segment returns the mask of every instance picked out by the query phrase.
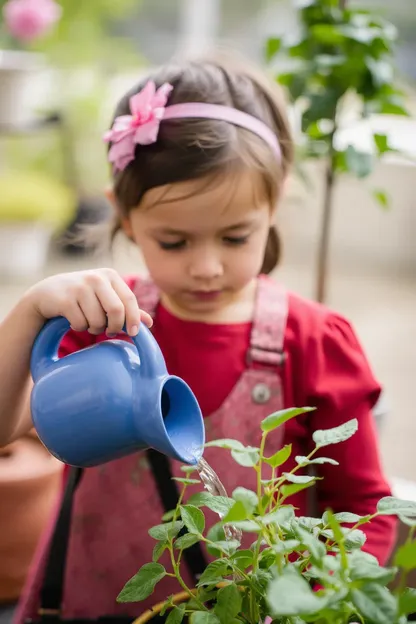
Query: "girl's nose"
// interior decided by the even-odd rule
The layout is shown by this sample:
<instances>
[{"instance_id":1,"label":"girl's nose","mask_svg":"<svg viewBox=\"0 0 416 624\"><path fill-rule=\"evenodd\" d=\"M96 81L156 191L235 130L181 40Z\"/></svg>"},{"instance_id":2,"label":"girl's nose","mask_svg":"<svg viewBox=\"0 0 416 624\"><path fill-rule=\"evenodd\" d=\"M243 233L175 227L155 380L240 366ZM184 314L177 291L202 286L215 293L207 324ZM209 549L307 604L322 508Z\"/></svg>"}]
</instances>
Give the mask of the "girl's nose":
<instances>
[{"instance_id":1,"label":"girl's nose","mask_svg":"<svg viewBox=\"0 0 416 624\"><path fill-rule=\"evenodd\" d=\"M222 276L223 272L223 267L221 259L215 251L200 250L195 253L190 266L190 273L191 277L200 281L208 281Z\"/></svg>"}]
</instances>

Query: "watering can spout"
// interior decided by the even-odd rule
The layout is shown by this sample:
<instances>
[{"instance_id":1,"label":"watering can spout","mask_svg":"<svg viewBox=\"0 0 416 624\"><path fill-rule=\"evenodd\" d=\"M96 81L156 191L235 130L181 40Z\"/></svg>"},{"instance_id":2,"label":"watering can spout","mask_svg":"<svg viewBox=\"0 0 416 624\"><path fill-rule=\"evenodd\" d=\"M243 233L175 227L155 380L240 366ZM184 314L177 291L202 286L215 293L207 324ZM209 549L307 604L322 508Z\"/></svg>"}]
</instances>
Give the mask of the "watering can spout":
<instances>
[{"instance_id":1,"label":"watering can spout","mask_svg":"<svg viewBox=\"0 0 416 624\"><path fill-rule=\"evenodd\" d=\"M32 418L39 437L51 453L66 463L82 467L98 465L150 447L172 458L188 464L197 464L202 455L205 438L203 419L197 400L189 387L182 379L168 374L160 348L149 330L143 326L132 342L110 339L59 359L58 352L60 340L69 328L68 320L60 317L47 322L34 343L31 360L31 368L34 385L31 398Z\"/></svg>"}]
</instances>

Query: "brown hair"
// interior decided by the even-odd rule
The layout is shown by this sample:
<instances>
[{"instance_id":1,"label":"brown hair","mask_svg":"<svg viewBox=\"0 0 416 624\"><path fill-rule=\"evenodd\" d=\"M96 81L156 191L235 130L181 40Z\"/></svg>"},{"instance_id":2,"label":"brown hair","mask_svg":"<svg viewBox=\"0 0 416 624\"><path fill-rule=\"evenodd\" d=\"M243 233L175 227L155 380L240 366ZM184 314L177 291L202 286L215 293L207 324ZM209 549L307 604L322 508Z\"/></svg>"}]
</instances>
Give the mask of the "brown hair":
<instances>
[{"instance_id":1,"label":"brown hair","mask_svg":"<svg viewBox=\"0 0 416 624\"><path fill-rule=\"evenodd\" d=\"M129 99L142 89L147 80L152 79L158 87L167 82L173 86L167 105L188 102L205 102L233 107L260 119L275 131L281 147L282 157L280 162L267 143L252 132L223 121L204 119L182 119L168 120L161 123L157 142L146 146L136 145L135 158L124 170L113 175L115 199L122 216L138 206L146 193L151 188L194 179L208 179L245 166L259 172L263 187L271 206L275 206L279 198L283 181L287 175L293 159L293 146L281 91L277 85L243 63L233 58L223 56L214 58L171 63L160 68L125 94L118 104L114 117L130 114ZM277 231L274 226L270 231L261 272L270 273L280 260L281 244ZM113 228L113 237L120 228L119 216Z\"/></svg>"}]
</instances>

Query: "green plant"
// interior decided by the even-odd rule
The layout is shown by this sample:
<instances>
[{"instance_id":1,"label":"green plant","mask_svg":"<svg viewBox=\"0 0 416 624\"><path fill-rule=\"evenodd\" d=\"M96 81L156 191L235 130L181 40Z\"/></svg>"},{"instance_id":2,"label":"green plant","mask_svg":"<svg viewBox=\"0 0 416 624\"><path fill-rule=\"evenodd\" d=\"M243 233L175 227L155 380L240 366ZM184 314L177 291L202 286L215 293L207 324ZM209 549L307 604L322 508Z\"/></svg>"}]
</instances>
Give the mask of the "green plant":
<instances>
[{"instance_id":1,"label":"green plant","mask_svg":"<svg viewBox=\"0 0 416 624\"><path fill-rule=\"evenodd\" d=\"M237 463L251 468L256 472L257 488L254 492L239 486L230 498L213 496L206 492L194 493L185 504L186 486L197 481L186 475L184 479L177 479L183 486L179 502L175 510L165 516L163 523L149 530L149 534L156 542L152 563L145 564L125 586L117 599L121 602L133 602L143 600L152 594L156 584L166 575L175 576L188 598L182 605L174 605L172 598L166 600L165 610L169 612L167 624L179 624L188 616L192 624L257 624L272 620L273 624L346 624L350 622L367 622L375 624L405 624L408 614L416 609L416 590L406 590L406 573L416 567L416 542L413 538L416 525L416 504L389 497L381 500L374 515L362 517L347 512L334 514L328 509L321 518L296 517L294 507L289 503L291 494L313 485L317 478L299 472L314 464L335 463L332 459L321 456L321 449L331 444L342 443L357 431L357 420L352 420L334 429L316 431L313 436L315 447L308 457L296 457L296 467L289 473L277 471L291 455L291 446L285 446L270 457L265 456L264 449L268 433L296 416L309 410L293 408L272 414L261 423L262 434L260 448L244 447L239 441L221 440L208 444L230 450ZM361 550L366 537L359 527L381 514L396 514L411 527L408 542L396 553L396 568L381 568L375 558ZM207 566L197 585L196 594L185 584L181 572L183 550L198 542L204 543L214 558ZM225 538L225 525L252 535L253 545L248 549L242 548L239 540ZM218 524L206 531L203 507L208 507L223 517ZM157 561L165 550L170 553L171 569L167 570ZM397 575L400 580L394 593L385 586ZM271 470L271 479L264 480L264 469ZM313 590L312 584L318 584L322 588ZM188 474L193 468L183 467ZM179 535L185 526L187 533Z\"/></svg>"},{"instance_id":2,"label":"green plant","mask_svg":"<svg viewBox=\"0 0 416 624\"><path fill-rule=\"evenodd\" d=\"M323 159L325 163L325 191L323 203L323 216L320 237L316 292L316 298L320 301L325 301L328 266L330 231L335 186L339 175L347 173L362 179L372 172L377 159L389 152L397 151L389 144L388 136L381 134L373 133L374 149L367 151L358 150L351 143L345 150L337 147L337 133L343 122L344 111L349 107L361 118L367 118L374 114L407 115L404 93L395 85L394 52L397 35L396 28L375 11L353 7L345 0L294 0L298 9L300 31L297 37L268 38L266 55L269 62L279 55L283 55L289 62L288 71L276 75L276 80L286 87L300 117L303 136L299 151L301 159ZM373 195L382 207L388 207L388 197L382 189L375 189Z\"/></svg>"}]
</instances>

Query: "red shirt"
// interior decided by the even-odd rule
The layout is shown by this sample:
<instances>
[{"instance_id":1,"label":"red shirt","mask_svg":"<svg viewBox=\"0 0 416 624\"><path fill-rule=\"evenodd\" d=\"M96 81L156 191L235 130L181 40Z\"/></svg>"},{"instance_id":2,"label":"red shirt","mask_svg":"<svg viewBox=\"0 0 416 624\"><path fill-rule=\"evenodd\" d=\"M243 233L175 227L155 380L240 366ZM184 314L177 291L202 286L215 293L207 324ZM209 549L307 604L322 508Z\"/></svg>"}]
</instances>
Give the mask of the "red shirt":
<instances>
[{"instance_id":1,"label":"red shirt","mask_svg":"<svg viewBox=\"0 0 416 624\"><path fill-rule=\"evenodd\" d=\"M324 479L317 482L316 493L319 513L330 507L334 512L348 511L362 515L373 513L380 498L392 494L382 472L374 421L371 411L380 393L380 387L374 377L353 329L343 317L319 305L289 293L289 309L284 344L286 358L283 373L285 407L315 405L316 411L291 420L286 424L284 444L292 443L292 455L284 469L291 469L296 455L307 455L313 447L312 436L313 431L337 426L352 418L358 418L359 429L351 439L343 443L325 447L322 454L338 461L340 466L325 464L319 467L319 475ZM169 373L182 377L194 391L205 418L217 410L236 383L246 366L246 355L250 339L251 323L213 324L179 320L160 304L156 310L153 333L164 355ZM376 519L362 528L368 537L364 548L385 564L394 544L396 520L391 516ZM106 338L96 338L86 333L69 332L62 342L60 355L64 355ZM307 515L307 496L303 491L289 501L298 508L301 515Z\"/></svg>"}]
</instances>

